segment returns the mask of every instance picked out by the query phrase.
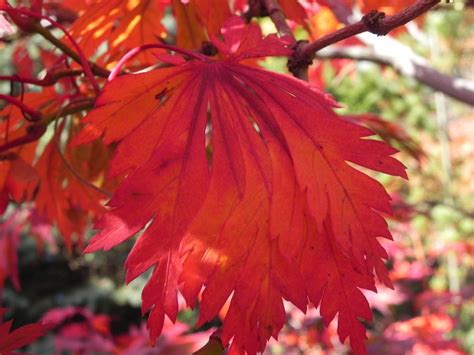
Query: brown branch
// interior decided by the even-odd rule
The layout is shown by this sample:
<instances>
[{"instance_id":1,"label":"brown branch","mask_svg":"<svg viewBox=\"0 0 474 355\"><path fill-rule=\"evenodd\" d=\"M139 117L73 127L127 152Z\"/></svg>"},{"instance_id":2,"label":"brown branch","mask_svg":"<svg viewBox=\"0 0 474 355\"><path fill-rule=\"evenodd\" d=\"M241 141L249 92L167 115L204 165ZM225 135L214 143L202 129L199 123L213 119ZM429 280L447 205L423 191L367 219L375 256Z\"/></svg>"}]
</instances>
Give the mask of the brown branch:
<instances>
[{"instance_id":1,"label":"brown branch","mask_svg":"<svg viewBox=\"0 0 474 355\"><path fill-rule=\"evenodd\" d=\"M364 61L369 61L383 65L387 65L392 67L398 72L406 77L411 77L419 82L443 93L462 102L474 106L474 81L450 76L439 72L435 69L426 64L412 60L409 56L408 52L401 51L397 53L397 56L393 56L391 51L386 51L384 47L376 47L376 48L361 46L343 46L336 47L332 46L323 49L316 54L317 58L324 59L328 59L343 58Z\"/></svg>"},{"instance_id":2,"label":"brown branch","mask_svg":"<svg viewBox=\"0 0 474 355\"><path fill-rule=\"evenodd\" d=\"M427 60L416 54L407 46L395 39L389 36L382 39L363 33L356 36L369 47L364 50L365 54L359 53L354 59L364 60L363 56L371 52L368 58L364 58L376 62L383 58L383 64L392 65L396 70L406 76L412 77L418 81L449 96L469 105L473 105L474 82L461 78L455 78L440 72L431 66ZM339 0L325 0L327 4L341 23L349 24L352 22L353 14L352 10L346 6ZM316 56L324 56L319 51ZM372 60L375 56L378 60ZM355 55L353 50L351 55ZM341 52L340 47L337 51Z\"/></svg>"},{"instance_id":3,"label":"brown branch","mask_svg":"<svg viewBox=\"0 0 474 355\"><path fill-rule=\"evenodd\" d=\"M30 84L38 86L49 86L53 84L48 82L50 81L43 79L39 79L27 77L21 77L17 75L0 75L0 81L20 82L21 83L26 84Z\"/></svg>"},{"instance_id":4,"label":"brown branch","mask_svg":"<svg viewBox=\"0 0 474 355\"><path fill-rule=\"evenodd\" d=\"M261 0L266 11L272 20L279 33L282 35L287 35L291 37L295 41L294 35L291 30L286 21L285 16L280 7L278 0Z\"/></svg>"},{"instance_id":5,"label":"brown branch","mask_svg":"<svg viewBox=\"0 0 474 355\"><path fill-rule=\"evenodd\" d=\"M242 17L246 23L250 22L252 18L256 17L267 16L268 14L265 9L262 0L249 0L248 3L248 9L243 14L242 12Z\"/></svg>"},{"instance_id":6,"label":"brown branch","mask_svg":"<svg viewBox=\"0 0 474 355\"><path fill-rule=\"evenodd\" d=\"M373 11L363 16L360 21L353 23L349 23L350 15L350 11L344 8L338 1L331 0L327 2L338 18L349 25L345 27L322 37L311 43L303 42L299 42L295 48L294 54L290 58L288 64L289 69L293 74L298 75L307 63L311 63L317 51L330 45L364 32L370 32L379 36L385 35L392 30L409 22L437 5L442 0L419 0L393 16L385 16L383 12Z\"/></svg>"}]
</instances>

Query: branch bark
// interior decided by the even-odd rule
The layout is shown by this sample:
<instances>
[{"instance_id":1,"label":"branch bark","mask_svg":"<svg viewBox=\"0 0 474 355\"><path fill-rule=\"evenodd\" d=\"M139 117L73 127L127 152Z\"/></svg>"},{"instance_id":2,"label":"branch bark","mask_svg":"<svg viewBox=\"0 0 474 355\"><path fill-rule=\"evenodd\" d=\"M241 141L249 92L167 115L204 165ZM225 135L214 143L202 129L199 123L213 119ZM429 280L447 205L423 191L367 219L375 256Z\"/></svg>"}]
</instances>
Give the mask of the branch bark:
<instances>
[{"instance_id":1,"label":"branch bark","mask_svg":"<svg viewBox=\"0 0 474 355\"><path fill-rule=\"evenodd\" d=\"M286 21L285 15L283 13L277 0L262 0L263 6L264 4L265 9L275 25L278 31L282 35L287 35L291 37L295 41L294 35L291 30Z\"/></svg>"},{"instance_id":2,"label":"branch bark","mask_svg":"<svg viewBox=\"0 0 474 355\"><path fill-rule=\"evenodd\" d=\"M354 22L355 14L339 0L326 0L326 2L339 21L349 26L344 28L334 37L334 33L320 39L306 46L312 46L311 50L317 49L316 57L331 57L348 58L359 60L367 60L392 66L403 75L413 78L421 83L469 105L474 105L474 81L455 77L439 72L424 58L416 54L407 46L390 36L380 38L364 31L355 35L368 47L358 47L345 50L339 47L321 50L330 44L337 42L338 36L342 39L341 31L352 26L351 32L362 28L361 21ZM440 0L420 0L396 15L386 18L381 18L378 23L379 28L383 32L404 24L411 20L413 16L418 16L440 2ZM296 48L295 52L305 50L304 44ZM346 29L342 34L351 33ZM300 59L303 54L299 53Z\"/></svg>"},{"instance_id":3,"label":"branch bark","mask_svg":"<svg viewBox=\"0 0 474 355\"><path fill-rule=\"evenodd\" d=\"M353 23L348 23L346 27L324 36L313 42L306 45L301 51L301 55L311 57L319 50L329 45L340 41L364 32L370 32L379 36L383 36L389 33L390 31L407 23L431 9L441 1L439 0L419 0L393 16L386 17L383 12L373 11L363 16L360 21Z\"/></svg>"},{"instance_id":4,"label":"branch bark","mask_svg":"<svg viewBox=\"0 0 474 355\"><path fill-rule=\"evenodd\" d=\"M345 58L349 59L374 62L379 64L391 66L398 72L404 76L413 78L419 82L443 93L464 103L474 106L474 82L466 79L453 77L440 72L428 65L429 63L418 60L412 52L402 51L395 56L392 55L391 42L384 46L366 47L362 46L340 47L332 46L323 49L316 54L316 58L326 59Z\"/></svg>"},{"instance_id":5,"label":"branch bark","mask_svg":"<svg viewBox=\"0 0 474 355\"><path fill-rule=\"evenodd\" d=\"M386 35L393 29L405 24L424 13L439 3L441 0L419 0L393 16L386 17L383 12L373 11L363 16L358 22L350 22L350 12L346 13L343 9L340 4L333 1L328 1L328 4L332 4L331 8L337 16L341 22L346 23L345 27L320 38L313 42L309 43L301 43L300 47L295 52L298 62L302 62L302 59L312 59L317 51L330 45L364 32L370 32L379 36Z\"/></svg>"}]
</instances>

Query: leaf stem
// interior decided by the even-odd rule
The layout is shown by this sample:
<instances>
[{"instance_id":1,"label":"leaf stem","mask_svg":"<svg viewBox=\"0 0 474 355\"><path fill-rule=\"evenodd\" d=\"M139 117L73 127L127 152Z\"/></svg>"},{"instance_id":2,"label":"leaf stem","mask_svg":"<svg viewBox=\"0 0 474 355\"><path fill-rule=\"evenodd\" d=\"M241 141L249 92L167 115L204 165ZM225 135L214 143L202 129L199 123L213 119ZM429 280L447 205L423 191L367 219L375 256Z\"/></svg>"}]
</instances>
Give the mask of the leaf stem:
<instances>
[{"instance_id":1,"label":"leaf stem","mask_svg":"<svg viewBox=\"0 0 474 355\"><path fill-rule=\"evenodd\" d=\"M37 121L41 120L42 116L41 112L35 110L26 105L20 100L14 97L8 95L2 94L0 94L0 100L2 100L6 101L11 104L17 106L23 113L28 115L27 119L31 121Z\"/></svg>"},{"instance_id":2,"label":"leaf stem","mask_svg":"<svg viewBox=\"0 0 474 355\"><path fill-rule=\"evenodd\" d=\"M62 161L65 166L74 177L80 182L86 186L93 189L98 192L110 198L112 197L112 193L101 188L95 185L80 174L72 165L67 159L64 154L60 147L59 135L57 133L58 124L59 120L55 120L53 140L54 140L57 151ZM59 116L63 116L63 112L58 112Z\"/></svg>"},{"instance_id":3,"label":"leaf stem","mask_svg":"<svg viewBox=\"0 0 474 355\"><path fill-rule=\"evenodd\" d=\"M46 126L40 123L36 123L28 127L26 135L19 137L0 146L0 153L21 145L27 144L37 140L46 132Z\"/></svg>"},{"instance_id":4,"label":"leaf stem","mask_svg":"<svg viewBox=\"0 0 474 355\"><path fill-rule=\"evenodd\" d=\"M79 75L83 74L83 69L59 69L61 70L48 71L46 75L43 79L39 79L27 77L21 77L17 75L0 75L0 81L21 82L19 83L28 84L44 87L51 86L55 84L59 79L66 77L70 77Z\"/></svg>"},{"instance_id":5,"label":"leaf stem","mask_svg":"<svg viewBox=\"0 0 474 355\"><path fill-rule=\"evenodd\" d=\"M134 57L139 53L145 50L152 49L165 49L188 56L192 58L197 59L203 61L210 61L209 57L206 56L200 53L194 52L188 50L165 44L157 43L153 44L148 44L137 47L131 50L124 55L110 73L108 77L109 82L110 81L120 74L121 69L126 62Z\"/></svg>"},{"instance_id":6,"label":"leaf stem","mask_svg":"<svg viewBox=\"0 0 474 355\"><path fill-rule=\"evenodd\" d=\"M16 75L11 75L4 76L6 75L0 75L0 81L20 82L26 84L30 84L40 86L48 86L51 85L45 81L47 80L43 79L27 78L18 76Z\"/></svg>"},{"instance_id":7,"label":"leaf stem","mask_svg":"<svg viewBox=\"0 0 474 355\"><path fill-rule=\"evenodd\" d=\"M23 136L19 137L0 146L0 153L21 145L27 144L35 141L41 138L46 131L47 126L52 122L60 118L61 117L75 113L89 109L93 107L94 102L95 101L91 98L70 103L69 105L61 109L56 112L44 117L45 118L41 121L36 122L27 128L27 133ZM3 99L3 95L0 94L0 99ZM11 102L10 100L7 101Z\"/></svg>"}]
</instances>

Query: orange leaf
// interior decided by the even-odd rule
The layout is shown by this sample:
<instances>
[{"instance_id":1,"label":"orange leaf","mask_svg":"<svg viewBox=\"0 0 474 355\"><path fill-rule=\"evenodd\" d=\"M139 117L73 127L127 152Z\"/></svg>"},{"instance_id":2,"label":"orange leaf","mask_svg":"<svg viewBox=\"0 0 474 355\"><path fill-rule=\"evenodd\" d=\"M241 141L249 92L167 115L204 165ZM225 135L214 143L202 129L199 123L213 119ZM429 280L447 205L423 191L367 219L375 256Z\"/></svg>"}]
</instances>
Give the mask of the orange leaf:
<instances>
[{"instance_id":1,"label":"orange leaf","mask_svg":"<svg viewBox=\"0 0 474 355\"><path fill-rule=\"evenodd\" d=\"M162 17L166 4L158 0L99 0L87 5L73 24L70 31L81 47L87 57L93 56L101 44L107 43L109 49L106 54L101 56L99 63L113 63L129 50L144 44L153 43L166 34L165 29L158 19ZM69 1L74 4L75 0L66 0L62 6L68 7ZM140 59L146 62L152 60L149 55Z\"/></svg>"},{"instance_id":2,"label":"orange leaf","mask_svg":"<svg viewBox=\"0 0 474 355\"><path fill-rule=\"evenodd\" d=\"M207 40L207 36L205 30L199 20L194 2L190 2L184 5L180 0L173 0L173 8L177 24L176 25L177 28L176 41L177 46L182 48L197 49L201 48L203 42Z\"/></svg>"},{"instance_id":3,"label":"orange leaf","mask_svg":"<svg viewBox=\"0 0 474 355\"><path fill-rule=\"evenodd\" d=\"M104 211L101 201L105 198L103 194L87 185L76 176L71 169L88 181L93 181L100 174L97 170L97 165L103 168L107 168L107 163L104 151L100 149L101 143L97 142L91 145L68 151L67 155L62 158L55 137L47 145L43 154L35 166L40 178L36 195L36 209L51 222L55 222L59 230L64 237L68 249L72 249L74 233L80 247L82 239L88 221L87 216L100 217Z\"/></svg>"}]
</instances>

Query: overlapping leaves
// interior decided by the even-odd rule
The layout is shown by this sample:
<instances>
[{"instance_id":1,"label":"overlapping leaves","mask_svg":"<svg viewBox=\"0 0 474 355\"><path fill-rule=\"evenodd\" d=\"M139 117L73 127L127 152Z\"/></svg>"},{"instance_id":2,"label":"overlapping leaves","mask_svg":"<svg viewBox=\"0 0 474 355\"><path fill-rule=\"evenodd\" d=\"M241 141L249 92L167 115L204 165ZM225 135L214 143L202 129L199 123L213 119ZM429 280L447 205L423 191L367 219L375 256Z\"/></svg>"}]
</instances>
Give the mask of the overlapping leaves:
<instances>
[{"instance_id":1,"label":"overlapping leaves","mask_svg":"<svg viewBox=\"0 0 474 355\"><path fill-rule=\"evenodd\" d=\"M81 46L84 52L88 56L100 53L101 46L107 44L108 50L99 56L98 62L102 64L114 63L129 50L138 46L155 42L173 39L178 46L185 48L199 49L209 36L217 34L225 19L231 15L229 0L192 0L188 1L174 0L114 0L110 1L102 0L92 2L72 0L66 0L60 6L78 13L79 17L75 20L71 28L71 33ZM164 26L160 20L165 17L168 8L172 8L176 21L176 34L168 27ZM149 63L153 56L145 54L138 57L141 64ZM242 1L238 1L234 6L242 8Z\"/></svg>"},{"instance_id":2,"label":"overlapping leaves","mask_svg":"<svg viewBox=\"0 0 474 355\"><path fill-rule=\"evenodd\" d=\"M146 73L119 77L106 86L94 109L84 121L88 124L75 140L76 144L90 142L102 136L105 143L119 142L116 156L111 163L112 175L127 174L109 204L112 209L95 225L100 231L89 244L88 251L107 250L142 231L126 262L128 282L153 266L153 274L143 292L143 311L148 312L152 339L160 335L165 315L175 321L178 310L177 297L180 292L192 307L201 292L199 324L213 319L230 297L230 306L223 324L222 339L224 343L232 343L230 351L254 353L263 350L268 339L277 336L285 320L283 298L305 311L308 305L318 305L326 324L338 314L338 331L342 341L349 336L354 350L363 354L365 330L358 318L371 319L370 309L359 288L375 290L374 276L387 285L391 285L383 261L387 256L377 237L391 238L386 223L378 211L390 213L389 196L378 182L355 168L353 164L392 175L405 176L404 166L391 156L397 151L382 142L368 139L372 131L341 119L333 112L334 102L323 93L296 79L244 65L243 60L270 55L289 55L285 40L272 36L262 39L258 26L246 26L234 18L223 29L224 42L214 41L225 60L191 60L179 65Z\"/></svg>"}]
</instances>

